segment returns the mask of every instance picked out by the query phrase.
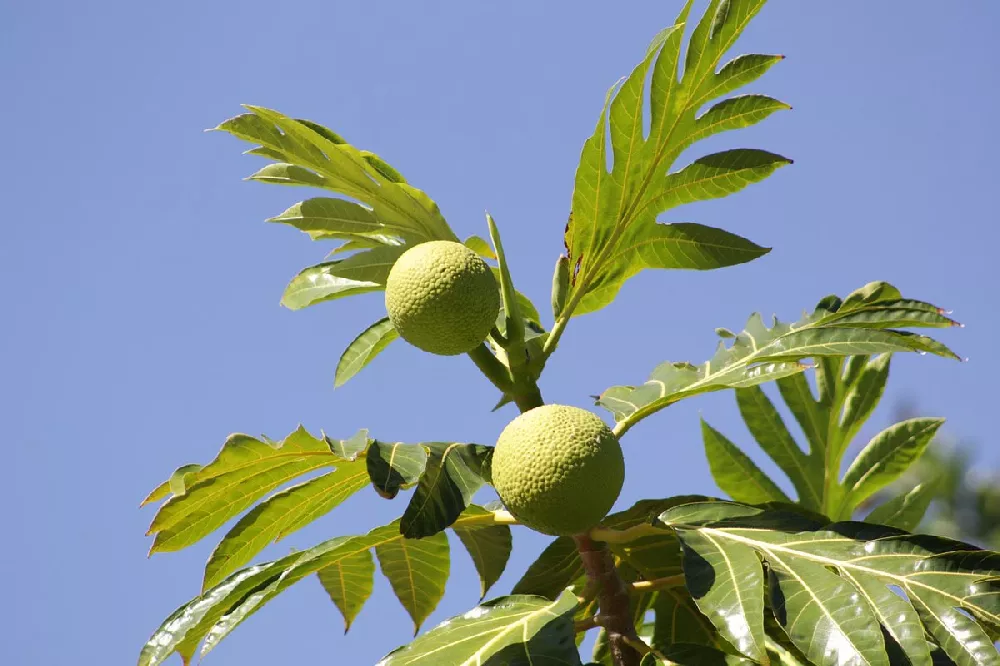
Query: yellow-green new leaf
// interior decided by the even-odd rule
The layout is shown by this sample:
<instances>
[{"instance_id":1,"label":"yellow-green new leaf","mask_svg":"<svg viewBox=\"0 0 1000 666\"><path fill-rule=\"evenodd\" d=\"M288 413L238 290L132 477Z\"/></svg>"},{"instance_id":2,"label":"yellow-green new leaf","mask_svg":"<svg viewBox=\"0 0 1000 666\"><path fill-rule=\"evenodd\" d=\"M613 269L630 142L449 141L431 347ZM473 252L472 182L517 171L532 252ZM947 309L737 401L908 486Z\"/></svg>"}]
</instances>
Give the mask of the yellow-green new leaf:
<instances>
[{"instance_id":1,"label":"yellow-green new leaf","mask_svg":"<svg viewBox=\"0 0 1000 666\"><path fill-rule=\"evenodd\" d=\"M318 571L317 575L322 586L343 616L345 623L345 634L347 633L354 619L372 593L375 567L373 556L369 550L365 550L344 558Z\"/></svg>"},{"instance_id":2,"label":"yellow-green new leaf","mask_svg":"<svg viewBox=\"0 0 1000 666\"><path fill-rule=\"evenodd\" d=\"M279 443L265 442L247 435L236 434L229 437L215 460L198 471L186 476L185 494L170 498L159 510L153 520L148 533L156 535L150 553L178 550L194 543L210 533L241 512L270 491L312 470L337 466L340 460L332 451L325 440L316 438L301 427Z\"/></svg>"},{"instance_id":3,"label":"yellow-green new leaf","mask_svg":"<svg viewBox=\"0 0 1000 666\"><path fill-rule=\"evenodd\" d=\"M436 607L443 595L450 568L449 544L445 533L441 532L422 539L396 539L376 545L375 551L382 573L389 581L396 596L414 622L416 633L424 621Z\"/></svg>"},{"instance_id":4,"label":"yellow-green new leaf","mask_svg":"<svg viewBox=\"0 0 1000 666\"><path fill-rule=\"evenodd\" d=\"M337 367L335 375L335 387L340 387L361 370L394 341L398 338L398 333L387 316L373 324L352 341L342 355Z\"/></svg>"}]
</instances>

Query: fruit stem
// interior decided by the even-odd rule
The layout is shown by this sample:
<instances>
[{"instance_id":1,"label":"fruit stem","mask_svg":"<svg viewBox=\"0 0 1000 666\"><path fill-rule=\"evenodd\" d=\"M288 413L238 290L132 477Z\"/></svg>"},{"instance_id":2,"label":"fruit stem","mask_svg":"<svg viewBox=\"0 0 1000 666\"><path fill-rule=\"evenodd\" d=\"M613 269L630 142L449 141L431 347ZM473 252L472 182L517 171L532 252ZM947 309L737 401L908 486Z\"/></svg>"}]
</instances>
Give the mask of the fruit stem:
<instances>
[{"instance_id":1,"label":"fruit stem","mask_svg":"<svg viewBox=\"0 0 1000 666\"><path fill-rule=\"evenodd\" d=\"M506 394L511 394L513 389L513 383L508 370L498 358L493 354L485 343L483 343L468 353L469 356L484 375L499 389Z\"/></svg>"},{"instance_id":2,"label":"fruit stem","mask_svg":"<svg viewBox=\"0 0 1000 666\"><path fill-rule=\"evenodd\" d=\"M629 589L619 575L611 552L606 544L594 541L588 534L580 534L573 537L575 543L589 580L594 581L599 585L598 595L600 612L608 637L613 662L615 666L639 666L643 653L637 647L641 642L635 629L631 610Z\"/></svg>"}]
</instances>

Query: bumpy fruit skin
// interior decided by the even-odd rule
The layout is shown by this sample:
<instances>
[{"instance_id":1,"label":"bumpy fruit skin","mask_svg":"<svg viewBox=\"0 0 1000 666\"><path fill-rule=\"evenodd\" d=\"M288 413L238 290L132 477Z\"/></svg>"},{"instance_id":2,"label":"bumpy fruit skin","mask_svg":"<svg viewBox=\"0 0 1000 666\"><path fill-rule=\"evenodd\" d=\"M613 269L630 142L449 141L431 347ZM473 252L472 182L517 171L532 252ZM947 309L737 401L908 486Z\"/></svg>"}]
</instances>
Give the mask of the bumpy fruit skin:
<instances>
[{"instance_id":1,"label":"bumpy fruit skin","mask_svg":"<svg viewBox=\"0 0 1000 666\"><path fill-rule=\"evenodd\" d=\"M624 481L624 459L617 437L598 416L585 410L570 406L546 405L527 411L509 423L499 437L492 459L492 481L505 506L520 522L537 531L554 536L569 536L589 530L605 517L618 497Z\"/></svg>"},{"instance_id":2,"label":"bumpy fruit skin","mask_svg":"<svg viewBox=\"0 0 1000 666\"><path fill-rule=\"evenodd\" d=\"M490 267L474 252L460 243L449 241L431 241L416 245L402 254L393 266L386 282L385 301L389 318L402 338L422 350L440 355L455 355L469 352L483 342L495 324L501 305L499 289Z\"/></svg>"}]
</instances>

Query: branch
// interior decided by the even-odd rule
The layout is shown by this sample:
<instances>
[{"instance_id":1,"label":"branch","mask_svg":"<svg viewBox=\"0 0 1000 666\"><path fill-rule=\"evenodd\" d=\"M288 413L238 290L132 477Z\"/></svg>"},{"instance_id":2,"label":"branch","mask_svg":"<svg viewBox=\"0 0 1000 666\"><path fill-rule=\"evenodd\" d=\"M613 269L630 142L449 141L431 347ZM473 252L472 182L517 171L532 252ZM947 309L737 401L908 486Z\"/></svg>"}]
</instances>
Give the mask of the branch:
<instances>
[{"instance_id":1,"label":"branch","mask_svg":"<svg viewBox=\"0 0 1000 666\"><path fill-rule=\"evenodd\" d=\"M635 641L641 643L636 632L631 611L629 589L618 574L612 554L605 544L596 542L585 533L573 537L575 543L589 580L599 584L598 595L601 622L607 632L614 666L639 666L643 654L631 642Z\"/></svg>"},{"instance_id":2,"label":"branch","mask_svg":"<svg viewBox=\"0 0 1000 666\"><path fill-rule=\"evenodd\" d=\"M508 369L495 357L484 342L468 353L468 355L484 375L500 390L505 393L509 393L512 389L513 385Z\"/></svg>"}]
</instances>

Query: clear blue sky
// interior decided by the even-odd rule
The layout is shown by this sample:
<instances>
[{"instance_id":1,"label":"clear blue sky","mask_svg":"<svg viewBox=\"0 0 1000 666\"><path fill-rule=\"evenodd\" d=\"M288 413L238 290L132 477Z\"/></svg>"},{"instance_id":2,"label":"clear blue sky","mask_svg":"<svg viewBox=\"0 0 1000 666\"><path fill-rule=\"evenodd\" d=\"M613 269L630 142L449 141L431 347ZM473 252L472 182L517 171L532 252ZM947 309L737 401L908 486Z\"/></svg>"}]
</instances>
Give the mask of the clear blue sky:
<instances>
[{"instance_id":1,"label":"clear blue sky","mask_svg":"<svg viewBox=\"0 0 1000 666\"><path fill-rule=\"evenodd\" d=\"M196 593L211 539L180 553L145 558L151 509L138 510L139 499L181 463L210 460L231 431L283 436L299 424L343 438L366 426L379 439L493 442L512 411L488 412L497 396L465 358L439 359L397 343L344 389L333 391L333 370L345 345L384 310L379 297L360 298L292 313L277 305L283 286L298 269L321 260L326 250L293 230L262 222L308 193L240 180L259 165L234 138L202 132L252 102L317 120L384 157L437 200L458 234L485 233L482 211L488 207L501 224L519 287L545 305L582 141L593 128L606 88L635 63L656 31L673 20L679 1L627 2L627 13L600 2L170 2L9 2L0 3L0 119L5 127L0 175L4 237L0 244L0 406L7 461L2 504L5 593L0 612L5 662L22 666L132 663L146 637L170 611ZM754 88L790 102L795 109L712 145L760 147L787 155L797 163L735 197L685 209L668 218L725 227L775 249L754 264L711 273L648 273L630 282L614 306L573 322L543 381L547 400L582 405L609 385L639 381L663 359L702 361L713 351L715 326L738 328L754 309L792 319L828 292L844 293L873 279L888 279L909 295L950 308L968 328L941 333L970 363L915 356L897 358L886 403L866 430L869 435L888 424L892 404L912 399L922 414L948 416L948 432L979 443L984 461L1000 463L994 441L998 287L996 188L998 58L994 49L999 3L879 3L771 1L736 50L785 53L788 57ZM382 579L348 637L318 583L307 579L254 617L209 657L209 664L369 663L410 637L410 622ZM627 438L628 479L621 506L641 497L713 491L698 434L698 413L749 448L731 394L717 394L670 409L633 430ZM266 553L267 557L388 522L404 508L367 492ZM456 548L447 596L427 626L475 604L478 587L465 554ZM520 570L545 543L518 530L511 569ZM508 590L518 573L509 570L495 591Z\"/></svg>"}]
</instances>

